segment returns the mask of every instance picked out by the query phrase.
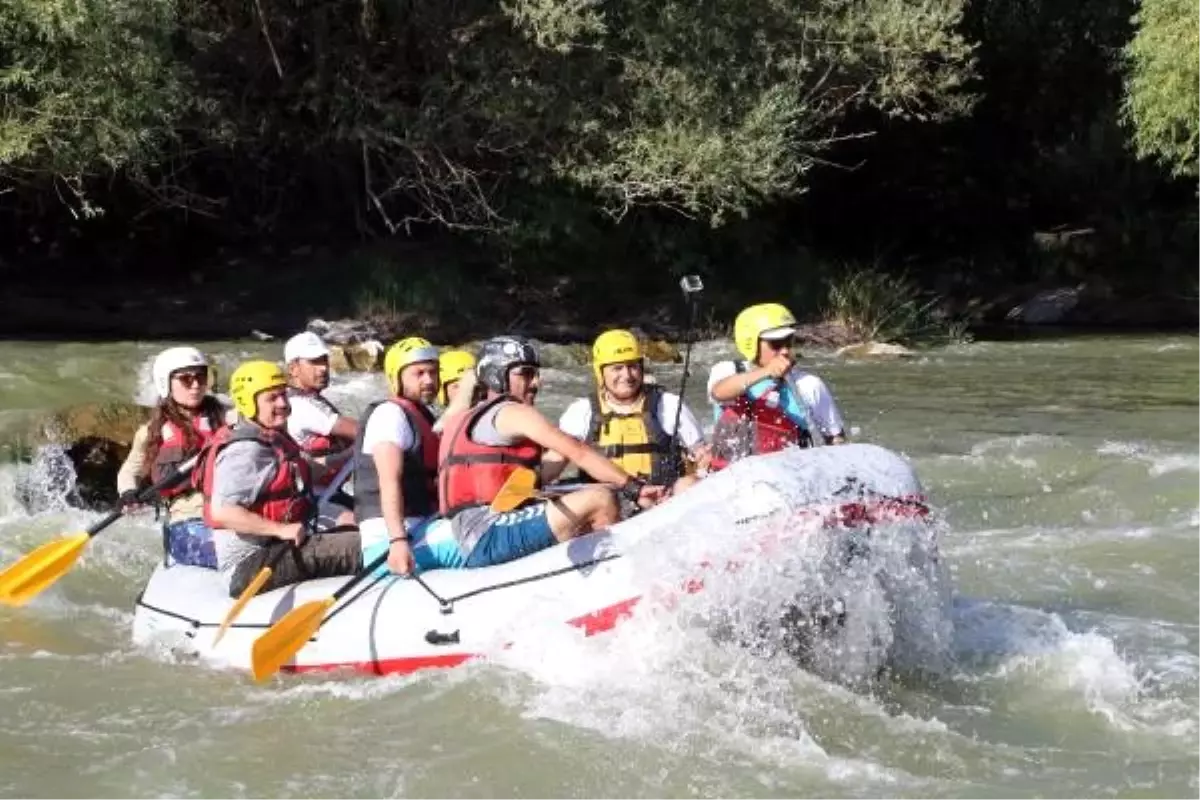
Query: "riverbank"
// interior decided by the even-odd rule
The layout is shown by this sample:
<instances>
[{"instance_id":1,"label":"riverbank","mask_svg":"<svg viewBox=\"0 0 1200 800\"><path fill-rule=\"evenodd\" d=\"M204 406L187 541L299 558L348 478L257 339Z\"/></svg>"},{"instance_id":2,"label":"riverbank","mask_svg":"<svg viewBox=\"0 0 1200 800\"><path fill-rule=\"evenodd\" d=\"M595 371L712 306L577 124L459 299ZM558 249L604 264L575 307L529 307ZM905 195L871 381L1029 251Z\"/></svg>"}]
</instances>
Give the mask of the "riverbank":
<instances>
[{"instance_id":1,"label":"riverbank","mask_svg":"<svg viewBox=\"0 0 1200 800\"><path fill-rule=\"evenodd\" d=\"M317 319L362 321L385 342L417 333L440 342L476 340L500 332L518 332L549 343L585 343L606 327L630 327L653 339L684 340L689 317L672 274L646 275L632 288L624 269L611 275L566 275L499 267L478 250L434 248L399 241L343 252L302 247L290 252L223 256L217 261L160 272L151 277L97 277L48 262L6 285L6 310L0 317L0 338L64 341L283 339ZM1193 331L1198 323L1196 298L1165 292L1130 296L1095 278L1065 286L1060 281L950 288L944 295L869 269L837 271L826 265L811 265L803 279L770 273L729 287L710 281L699 303L696 335L712 338L729 335L735 313L746 304L774 298L788 304L804 323L800 335L803 346L833 349L870 339L920 344L961 339L967 331L988 338L1010 338L1049 329L1056 332Z\"/></svg>"}]
</instances>

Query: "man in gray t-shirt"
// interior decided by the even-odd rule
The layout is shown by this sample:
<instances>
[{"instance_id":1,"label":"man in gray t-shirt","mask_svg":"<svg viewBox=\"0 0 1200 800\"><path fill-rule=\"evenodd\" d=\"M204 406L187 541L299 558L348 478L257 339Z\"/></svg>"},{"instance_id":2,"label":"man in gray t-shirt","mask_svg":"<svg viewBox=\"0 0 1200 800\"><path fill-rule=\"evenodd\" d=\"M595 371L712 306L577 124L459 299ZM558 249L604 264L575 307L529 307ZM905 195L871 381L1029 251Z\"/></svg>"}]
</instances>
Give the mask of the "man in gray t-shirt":
<instances>
[{"instance_id":1,"label":"man in gray t-shirt","mask_svg":"<svg viewBox=\"0 0 1200 800\"><path fill-rule=\"evenodd\" d=\"M231 376L231 396L242 419L218 446L210 472L203 482L214 534L219 570L228 577L231 596L239 596L263 566L272 565L272 575L262 591L309 579L356 573L363 566L358 531L309 535L317 515L309 483L309 471L295 442L285 432L290 409L286 377L276 365L261 361L243 363Z\"/></svg>"}]
</instances>

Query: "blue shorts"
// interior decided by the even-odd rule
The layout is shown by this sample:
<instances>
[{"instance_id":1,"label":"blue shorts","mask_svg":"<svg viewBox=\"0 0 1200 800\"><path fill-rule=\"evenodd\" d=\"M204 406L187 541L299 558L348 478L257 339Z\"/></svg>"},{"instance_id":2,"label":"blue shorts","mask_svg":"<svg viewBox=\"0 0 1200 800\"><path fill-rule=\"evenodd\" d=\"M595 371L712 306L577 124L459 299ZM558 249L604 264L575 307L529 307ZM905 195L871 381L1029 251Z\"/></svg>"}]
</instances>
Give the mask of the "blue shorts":
<instances>
[{"instance_id":1,"label":"blue shorts","mask_svg":"<svg viewBox=\"0 0 1200 800\"><path fill-rule=\"evenodd\" d=\"M453 535L453 528L449 520L438 517L421 518L410 517L405 520L417 572L439 569L464 567L462 551ZM359 526L364 566L368 565L381 555L386 554L389 548L389 537L385 522L381 517L363 521ZM373 575L379 576L390 574L386 564L377 569Z\"/></svg>"},{"instance_id":2,"label":"blue shorts","mask_svg":"<svg viewBox=\"0 0 1200 800\"><path fill-rule=\"evenodd\" d=\"M193 518L169 524L164 526L164 541L167 556L177 564L217 569L218 565L212 531L204 523L201 519Z\"/></svg>"},{"instance_id":3,"label":"blue shorts","mask_svg":"<svg viewBox=\"0 0 1200 800\"><path fill-rule=\"evenodd\" d=\"M498 515L483 532L464 563L467 568L476 568L508 562L555 545L557 541L553 534L546 515L547 503L539 503L522 509Z\"/></svg>"}]
</instances>

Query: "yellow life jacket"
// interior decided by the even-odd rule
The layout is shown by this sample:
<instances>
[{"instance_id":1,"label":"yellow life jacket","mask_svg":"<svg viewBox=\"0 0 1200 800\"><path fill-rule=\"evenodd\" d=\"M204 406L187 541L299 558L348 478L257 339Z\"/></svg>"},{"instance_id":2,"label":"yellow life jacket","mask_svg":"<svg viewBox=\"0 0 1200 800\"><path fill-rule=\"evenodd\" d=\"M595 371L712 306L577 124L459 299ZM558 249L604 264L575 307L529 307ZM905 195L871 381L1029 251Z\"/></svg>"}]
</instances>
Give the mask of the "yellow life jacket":
<instances>
[{"instance_id":1,"label":"yellow life jacket","mask_svg":"<svg viewBox=\"0 0 1200 800\"><path fill-rule=\"evenodd\" d=\"M626 471L655 485L671 485L683 474L684 466L679 445L672 448L672 436L666 433L659 419L659 411L662 401L662 388L652 384L647 384L637 405L630 412L616 412L600 392L589 397L591 417L587 440Z\"/></svg>"}]
</instances>

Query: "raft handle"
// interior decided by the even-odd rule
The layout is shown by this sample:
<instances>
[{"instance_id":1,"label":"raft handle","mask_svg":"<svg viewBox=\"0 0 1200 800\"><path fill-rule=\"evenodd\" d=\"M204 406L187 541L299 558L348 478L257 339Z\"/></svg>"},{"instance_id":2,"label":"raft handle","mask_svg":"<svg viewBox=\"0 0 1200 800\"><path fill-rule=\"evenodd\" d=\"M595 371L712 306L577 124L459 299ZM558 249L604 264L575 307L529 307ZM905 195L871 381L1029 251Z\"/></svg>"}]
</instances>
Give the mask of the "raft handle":
<instances>
[{"instance_id":1,"label":"raft handle","mask_svg":"<svg viewBox=\"0 0 1200 800\"><path fill-rule=\"evenodd\" d=\"M459 631L456 630L450 633L442 633L431 628L425 635L426 642L431 645L436 645L457 644L460 642Z\"/></svg>"}]
</instances>

